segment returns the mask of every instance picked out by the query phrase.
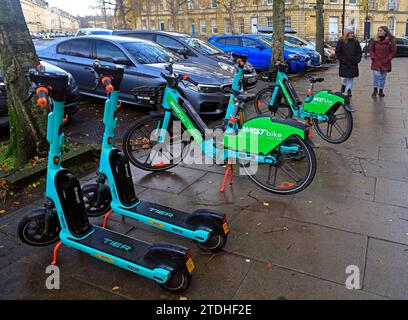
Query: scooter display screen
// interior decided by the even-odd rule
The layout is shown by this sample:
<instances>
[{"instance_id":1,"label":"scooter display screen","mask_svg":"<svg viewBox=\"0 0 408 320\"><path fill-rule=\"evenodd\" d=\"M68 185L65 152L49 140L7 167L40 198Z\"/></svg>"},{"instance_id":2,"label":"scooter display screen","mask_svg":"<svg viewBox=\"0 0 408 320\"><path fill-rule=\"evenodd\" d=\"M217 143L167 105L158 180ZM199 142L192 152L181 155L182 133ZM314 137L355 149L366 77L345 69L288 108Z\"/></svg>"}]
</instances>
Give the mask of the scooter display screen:
<instances>
[{"instance_id":1,"label":"scooter display screen","mask_svg":"<svg viewBox=\"0 0 408 320\"><path fill-rule=\"evenodd\" d=\"M295 104L299 104L300 99L299 98L292 84L289 80L285 80L284 83L285 86L288 92L291 97L291 98Z\"/></svg>"}]
</instances>

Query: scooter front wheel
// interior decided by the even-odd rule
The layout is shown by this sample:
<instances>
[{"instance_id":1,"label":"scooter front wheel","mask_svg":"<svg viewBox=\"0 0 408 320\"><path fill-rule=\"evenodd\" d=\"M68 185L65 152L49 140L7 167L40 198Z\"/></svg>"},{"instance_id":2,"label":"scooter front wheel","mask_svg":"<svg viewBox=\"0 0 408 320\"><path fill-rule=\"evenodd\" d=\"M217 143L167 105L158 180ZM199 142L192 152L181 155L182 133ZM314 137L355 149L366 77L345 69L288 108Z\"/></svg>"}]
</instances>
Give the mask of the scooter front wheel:
<instances>
[{"instance_id":1,"label":"scooter front wheel","mask_svg":"<svg viewBox=\"0 0 408 320\"><path fill-rule=\"evenodd\" d=\"M270 114L273 118L282 119L289 119L293 117L293 114L292 110L287 103L285 103L281 90L279 90L277 95L273 106L270 105L271 100L275 89L275 87L266 87L258 92L254 101L254 105L256 113L260 116L265 116Z\"/></svg>"},{"instance_id":2,"label":"scooter front wheel","mask_svg":"<svg viewBox=\"0 0 408 320\"><path fill-rule=\"evenodd\" d=\"M160 285L163 289L169 292L176 294L183 293L189 286L192 280L192 276L188 271L186 268L182 267L183 268L175 268L171 271L171 275L169 280L165 283Z\"/></svg>"},{"instance_id":3,"label":"scooter front wheel","mask_svg":"<svg viewBox=\"0 0 408 320\"><path fill-rule=\"evenodd\" d=\"M227 241L228 235L229 234L225 234L223 230L218 230L221 228L211 228L210 235L206 242L202 243L202 242L195 241L198 246L205 250L210 252L215 253L219 252L225 245Z\"/></svg>"},{"instance_id":4,"label":"scooter front wheel","mask_svg":"<svg viewBox=\"0 0 408 320\"><path fill-rule=\"evenodd\" d=\"M110 211L111 207L110 206L111 200L112 200L110 192L109 187L103 184L101 190L98 189L100 188L98 184L89 184L85 185L81 188L82 190L83 197L86 211L89 217L97 217L105 214ZM98 195L101 191L100 198L98 204Z\"/></svg>"},{"instance_id":5,"label":"scooter front wheel","mask_svg":"<svg viewBox=\"0 0 408 320\"><path fill-rule=\"evenodd\" d=\"M316 119L313 119L313 123L317 133L321 138L330 143L337 144L343 143L345 141L349 138L352 132L353 126L353 120L351 112L347 110L343 104L332 107L328 112L327 115L329 119L326 121L320 121Z\"/></svg>"},{"instance_id":6,"label":"scooter front wheel","mask_svg":"<svg viewBox=\"0 0 408 320\"><path fill-rule=\"evenodd\" d=\"M58 222L56 221L57 217L53 217L49 223L51 223L49 232L45 234L46 214L46 208L38 208L28 213L20 222L17 229L18 235L21 240L25 243L32 246L47 246L53 244L59 240L60 227Z\"/></svg>"}]
</instances>

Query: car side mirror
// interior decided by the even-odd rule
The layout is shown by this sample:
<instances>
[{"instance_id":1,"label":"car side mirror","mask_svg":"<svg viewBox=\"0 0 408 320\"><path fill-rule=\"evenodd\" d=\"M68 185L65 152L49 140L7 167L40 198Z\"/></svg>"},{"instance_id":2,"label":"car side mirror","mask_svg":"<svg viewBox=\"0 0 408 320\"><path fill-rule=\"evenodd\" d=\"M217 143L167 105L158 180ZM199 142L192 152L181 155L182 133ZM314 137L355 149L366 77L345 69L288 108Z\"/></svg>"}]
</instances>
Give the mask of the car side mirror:
<instances>
[{"instance_id":1,"label":"car side mirror","mask_svg":"<svg viewBox=\"0 0 408 320\"><path fill-rule=\"evenodd\" d=\"M128 59L123 57L115 57L113 58L112 59L113 63L122 65L131 66L134 64Z\"/></svg>"},{"instance_id":2,"label":"car side mirror","mask_svg":"<svg viewBox=\"0 0 408 320\"><path fill-rule=\"evenodd\" d=\"M185 58L188 56L188 50L185 48L181 49L179 49L178 48L177 53L181 55Z\"/></svg>"}]
</instances>

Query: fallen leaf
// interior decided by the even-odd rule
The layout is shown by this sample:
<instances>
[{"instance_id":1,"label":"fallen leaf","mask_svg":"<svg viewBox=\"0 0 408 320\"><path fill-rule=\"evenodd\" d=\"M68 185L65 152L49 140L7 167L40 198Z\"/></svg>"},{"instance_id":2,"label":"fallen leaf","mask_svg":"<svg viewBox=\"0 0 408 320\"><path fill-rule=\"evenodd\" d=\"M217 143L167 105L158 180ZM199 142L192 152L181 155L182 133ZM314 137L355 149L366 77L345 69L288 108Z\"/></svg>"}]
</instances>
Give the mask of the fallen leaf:
<instances>
[{"instance_id":1,"label":"fallen leaf","mask_svg":"<svg viewBox=\"0 0 408 320\"><path fill-rule=\"evenodd\" d=\"M326 215L334 215L335 213L331 208L327 207L326 208L323 213Z\"/></svg>"},{"instance_id":2,"label":"fallen leaf","mask_svg":"<svg viewBox=\"0 0 408 320\"><path fill-rule=\"evenodd\" d=\"M246 260L244 261L248 263L252 261L250 259L246 259Z\"/></svg>"},{"instance_id":3,"label":"fallen leaf","mask_svg":"<svg viewBox=\"0 0 408 320\"><path fill-rule=\"evenodd\" d=\"M118 286L114 286L112 289L112 291L116 291L120 289L120 287Z\"/></svg>"},{"instance_id":4,"label":"fallen leaf","mask_svg":"<svg viewBox=\"0 0 408 320\"><path fill-rule=\"evenodd\" d=\"M188 298L184 296L183 297L180 293L180 297L179 300L188 300Z\"/></svg>"},{"instance_id":5,"label":"fallen leaf","mask_svg":"<svg viewBox=\"0 0 408 320\"><path fill-rule=\"evenodd\" d=\"M0 210L0 214L2 214L6 213L6 210Z\"/></svg>"},{"instance_id":6,"label":"fallen leaf","mask_svg":"<svg viewBox=\"0 0 408 320\"><path fill-rule=\"evenodd\" d=\"M265 202L263 202L264 207L265 206L269 206L269 203Z\"/></svg>"},{"instance_id":7,"label":"fallen leaf","mask_svg":"<svg viewBox=\"0 0 408 320\"><path fill-rule=\"evenodd\" d=\"M271 264L273 263L269 262L267 264L267 268L270 269L271 269L273 265Z\"/></svg>"}]
</instances>

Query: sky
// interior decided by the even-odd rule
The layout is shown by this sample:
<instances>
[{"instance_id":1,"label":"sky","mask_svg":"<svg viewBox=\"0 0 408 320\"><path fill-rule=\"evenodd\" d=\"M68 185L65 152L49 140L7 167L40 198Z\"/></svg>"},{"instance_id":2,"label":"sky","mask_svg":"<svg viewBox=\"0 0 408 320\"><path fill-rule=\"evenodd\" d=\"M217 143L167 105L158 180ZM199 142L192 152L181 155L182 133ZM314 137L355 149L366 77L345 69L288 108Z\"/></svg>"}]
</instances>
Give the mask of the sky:
<instances>
[{"instance_id":1,"label":"sky","mask_svg":"<svg viewBox=\"0 0 408 320\"><path fill-rule=\"evenodd\" d=\"M78 16L93 15L96 13L100 14L100 11L89 8L91 6L96 6L98 1L94 0L46 0L49 4L50 7L56 7L61 9L75 16L80 15Z\"/></svg>"}]
</instances>

